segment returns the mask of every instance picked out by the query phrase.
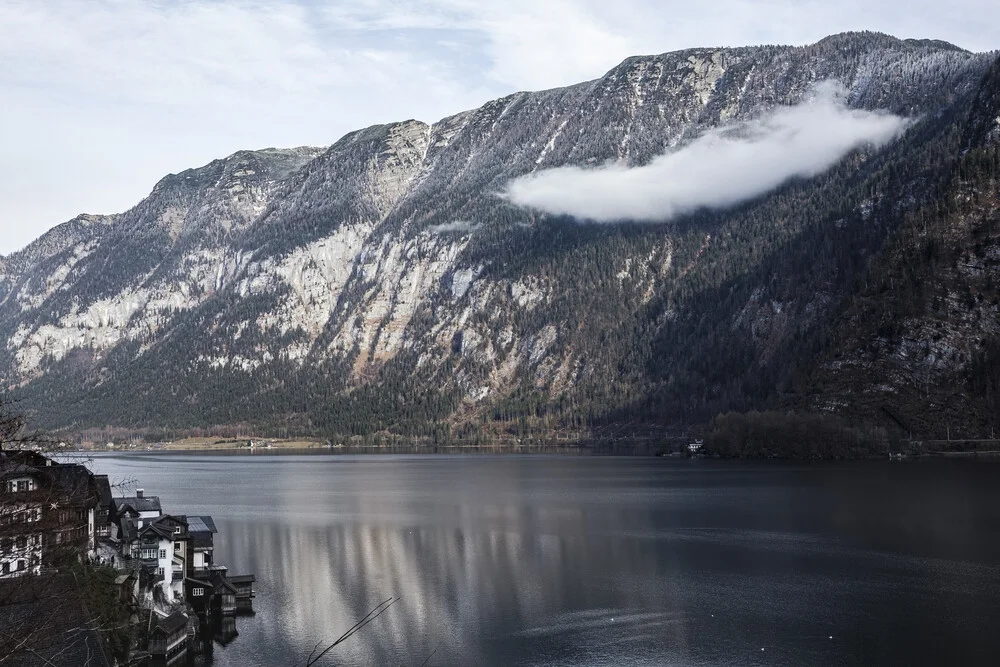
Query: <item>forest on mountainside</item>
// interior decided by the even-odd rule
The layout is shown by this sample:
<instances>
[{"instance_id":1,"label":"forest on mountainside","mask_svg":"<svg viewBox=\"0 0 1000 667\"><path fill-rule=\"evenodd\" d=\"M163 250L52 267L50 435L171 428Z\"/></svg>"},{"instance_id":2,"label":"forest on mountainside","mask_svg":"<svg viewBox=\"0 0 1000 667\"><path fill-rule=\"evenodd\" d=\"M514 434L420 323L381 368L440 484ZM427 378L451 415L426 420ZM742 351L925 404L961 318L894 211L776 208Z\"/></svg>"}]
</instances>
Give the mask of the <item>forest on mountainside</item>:
<instances>
[{"instance_id":1,"label":"forest on mountainside","mask_svg":"<svg viewBox=\"0 0 1000 667\"><path fill-rule=\"evenodd\" d=\"M824 432L822 456L853 456L904 438L986 437L999 425L1000 299L997 295L1000 68L993 56L864 33L835 36L811 46L685 52L628 60L600 80L565 89L515 95L429 126L412 121L354 132L324 151L248 152L163 180L145 202L118 217L75 223L7 262L0 330L8 339L7 363L25 378L7 385L25 398L36 424L68 433L104 426L149 435L192 431L290 433L324 438L448 442L685 437L713 433L720 444L762 413L767 433ZM522 208L495 194L505 182L541 164L591 164L619 156L635 165L646 164L670 142L685 142L729 116L747 118L774 103L792 103L824 75L843 79L852 106L903 113L912 120L902 137L881 150L857 149L823 174L791 180L772 192L724 210L702 210L662 223L590 223ZM703 78L715 66L712 94L702 107ZM763 455L764 449L718 446L731 454Z\"/></svg>"}]
</instances>

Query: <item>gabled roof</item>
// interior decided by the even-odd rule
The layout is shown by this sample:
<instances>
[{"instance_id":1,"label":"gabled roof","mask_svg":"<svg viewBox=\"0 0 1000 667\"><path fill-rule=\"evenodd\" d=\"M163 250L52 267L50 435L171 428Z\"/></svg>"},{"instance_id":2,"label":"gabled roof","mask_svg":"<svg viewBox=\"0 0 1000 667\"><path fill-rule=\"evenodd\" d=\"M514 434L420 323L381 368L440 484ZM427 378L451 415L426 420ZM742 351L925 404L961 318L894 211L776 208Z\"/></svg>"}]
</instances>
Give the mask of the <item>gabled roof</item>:
<instances>
[{"instance_id":1,"label":"gabled roof","mask_svg":"<svg viewBox=\"0 0 1000 667\"><path fill-rule=\"evenodd\" d=\"M135 497L122 497L113 499L114 505L119 513L123 513L130 509L136 512L162 511L160 501L158 496L145 496L141 498Z\"/></svg>"},{"instance_id":2,"label":"gabled roof","mask_svg":"<svg viewBox=\"0 0 1000 667\"><path fill-rule=\"evenodd\" d=\"M159 632L168 636L173 634L183 628L187 625L188 617L183 613L179 611L164 618L160 618L152 630L152 632Z\"/></svg>"},{"instance_id":3,"label":"gabled roof","mask_svg":"<svg viewBox=\"0 0 1000 667\"><path fill-rule=\"evenodd\" d=\"M225 589L235 594L238 591L225 575L219 572L213 572L209 575L214 588L214 593L218 594L223 592Z\"/></svg>"},{"instance_id":4,"label":"gabled roof","mask_svg":"<svg viewBox=\"0 0 1000 667\"><path fill-rule=\"evenodd\" d=\"M155 523L149 523L142 528L139 532L140 539L147 539L154 536L162 540L172 541L174 537L173 530L168 526Z\"/></svg>"}]
</instances>

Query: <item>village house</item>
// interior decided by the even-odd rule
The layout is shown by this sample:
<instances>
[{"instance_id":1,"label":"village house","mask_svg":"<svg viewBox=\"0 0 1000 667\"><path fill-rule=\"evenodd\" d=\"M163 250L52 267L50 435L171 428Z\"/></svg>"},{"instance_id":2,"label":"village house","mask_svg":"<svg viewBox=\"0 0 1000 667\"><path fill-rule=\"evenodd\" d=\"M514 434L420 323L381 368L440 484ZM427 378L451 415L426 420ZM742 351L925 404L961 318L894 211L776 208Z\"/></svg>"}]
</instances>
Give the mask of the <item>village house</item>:
<instances>
[{"instance_id":1,"label":"village house","mask_svg":"<svg viewBox=\"0 0 1000 667\"><path fill-rule=\"evenodd\" d=\"M97 508L99 504L100 484L84 465L69 463L60 463L33 451L0 451L0 578L42 573L44 568L81 558L95 548Z\"/></svg>"},{"instance_id":2,"label":"village house","mask_svg":"<svg viewBox=\"0 0 1000 667\"><path fill-rule=\"evenodd\" d=\"M192 557L185 586L185 598L199 615L224 615L233 614L240 610L252 610L254 575L228 576L228 568L214 563L214 534L218 531L211 516L187 516Z\"/></svg>"},{"instance_id":3,"label":"village house","mask_svg":"<svg viewBox=\"0 0 1000 667\"><path fill-rule=\"evenodd\" d=\"M60 577L60 565L86 558L114 566L119 572L114 582L117 599L125 605L147 605L152 591L152 603L168 612L151 612L148 629L148 653L169 663L183 658L189 637L198 626L215 628L214 641L229 642L237 635L234 617L241 610L252 611L254 575L229 576L227 568L214 562L214 536L218 531L212 516L164 515L159 498L137 489L134 497L113 497L107 475L94 475L81 464L61 463L34 451L0 452L0 580L9 579L11 586L36 579L14 579L29 574ZM199 617L176 610L184 606Z\"/></svg>"},{"instance_id":4,"label":"village house","mask_svg":"<svg viewBox=\"0 0 1000 667\"><path fill-rule=\"evenodd\" d=\"M175 556L175 545L181 539L186 540L186 532L182 537L176 534L173 524L157 519L146 524L138 533L138 546L140 563L148 578L147 580L160 585L168 601L175 601L183 596L184 562Z\"/></svg>"},{"instance_id":5,"label":"village house","mask_svg":"<svg viewBox=\"0 0 1000 667\"><path fill-rule=\"evenodd\" d=\"M146 523L161 516L162 512L159 498L155 496L145 496L143 489L137 489L135 497L120 497L111 499L109 514L109 533L112 540L118 542L121 554L127 558L140 558L139 533Z\"/></svg>"},{"instance_id":6,"label":"village house","mask_svg":"<svg viewBox=\"0 0 1000 667\"><path fill-rule=\"evenodd\" d=\"M98 484L94 476L86 466L79 464L51 464L44 469L44 474L51 476L51 485L54 497L47 499L42 513L52 514L54 520L46 526L45 539L53 545L49 550L55 556L54 550L65 544L71 550L82 546L86 552L92 552L96 545L97 510L99 503L99 493Z\"/></svg>"},{"instance_id":7,"label":"village house","mask_svg":"<svg viewBox=\"0 0 1000 667\"><path fill-rule=\"evenodd\" d=\"M5 460L0 477L2 483L3 501L0 507L0 576L5 578L40 573L41 563L41 537L38 527L41 517L41 478L38 470L27 464Z\"/></svg>"},{"instance_id":8,"label":"village house","mask_svg":"<svg viewBox=\"0 0 1000 667\"><path fill-rule=\"evenodd\" d=\"M145 496L144 489L136 489L136 496L115 498L112 499L109 514L111 525L111 537L117 538L115 527L120 528L122 520L126 517L131 517L136 520L136 527L141 529L147 520L161 516L162 512L159 498L155 496Z\"/></svg>"},{"instance_id":9,"label":"village house","mask_svg":"<svg viewBox=\"0 0 1000 667\"><path fill-rule=\"evenodd\" d=\"M202 579L190 578L185 582L185 591L188 602L197 613L202 616L217 615L231 615L237 612L237 588L225 577L224 567L222 572L214 572Z\"/></svg>"},{"instance_id":10,"label":"village house","mask_svg":"<svg viewBox=\"0 0 1000 667\"><path fill-rule=\"evenodd\" d=\"M93 475L98 497L98 504L96 509L95 522L95 534L98 539L103 538L110 537L112 501L113 501L109 479L107 475Z\"/></svg>"},{"instance_id":11,"label":"village house","mask_svg":"<svg viewBox=\"0 0 1000 667\"><path fill-rule=\"evenodd\" d=\"M188 562L187 577L205 577L213 564L214 552L214 535L217 531L213 518L209 516L187 516L190 540L189 545L191 556Z\"/></svg>"}]
</instances>

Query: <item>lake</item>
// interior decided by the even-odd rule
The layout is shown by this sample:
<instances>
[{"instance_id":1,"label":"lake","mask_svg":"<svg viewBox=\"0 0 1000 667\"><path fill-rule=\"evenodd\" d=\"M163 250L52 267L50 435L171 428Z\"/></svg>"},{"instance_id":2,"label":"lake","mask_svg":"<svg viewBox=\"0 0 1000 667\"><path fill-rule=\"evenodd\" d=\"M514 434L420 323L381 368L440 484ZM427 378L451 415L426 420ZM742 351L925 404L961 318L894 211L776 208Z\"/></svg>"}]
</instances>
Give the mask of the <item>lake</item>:
<instances>
[{"instance_id":1,"label":"lake","mask_svg":"<svg viewBox=\"0 0 1000 667\"><path fill-rule=\"evenodd\" d=\"M302 665L317 642L331 642L385 598L398 597L399 603L321 660L322 665L531 665L798 665L995 664L1000 652L1000 465L965 462L794 464L631 458L532 456L398 456L129 454L95 456L94 471L133 480L172 514L212 514L217 524L216 561L257 576L255 616L237 618L238 638L212 651L213 666Z\"/></svg>"}]
</instances>

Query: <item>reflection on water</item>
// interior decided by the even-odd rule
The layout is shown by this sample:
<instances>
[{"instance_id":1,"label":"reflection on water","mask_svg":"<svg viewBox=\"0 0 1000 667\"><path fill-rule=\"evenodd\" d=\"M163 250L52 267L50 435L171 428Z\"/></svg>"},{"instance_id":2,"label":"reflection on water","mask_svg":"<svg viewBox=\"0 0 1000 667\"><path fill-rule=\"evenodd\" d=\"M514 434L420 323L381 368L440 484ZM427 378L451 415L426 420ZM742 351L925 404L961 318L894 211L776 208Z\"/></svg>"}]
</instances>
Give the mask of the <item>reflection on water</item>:
<instances>
[{"instance_id":1,"label":"reflection on water","mask_svg":"<svg viewBox=\"0 0 1000 667\"><path fill-rule=\"evenodd\" d=\"M418 665L433 654L427 665L885 664L919 662L987 663L1000 648L989 621L1000 616L1000 483L1000 466L787 466L630 459L498 457L148 456L98 457L96 471L136 478L172 512L213 515L219 527L215 556L236 571L257 574L255 616L237 618L238 639L212 648L213 665L302 664L317 642L331 642L385 598L401 598L387 613L332 652L326 664Z\"/></svg>"}]
</instances>

